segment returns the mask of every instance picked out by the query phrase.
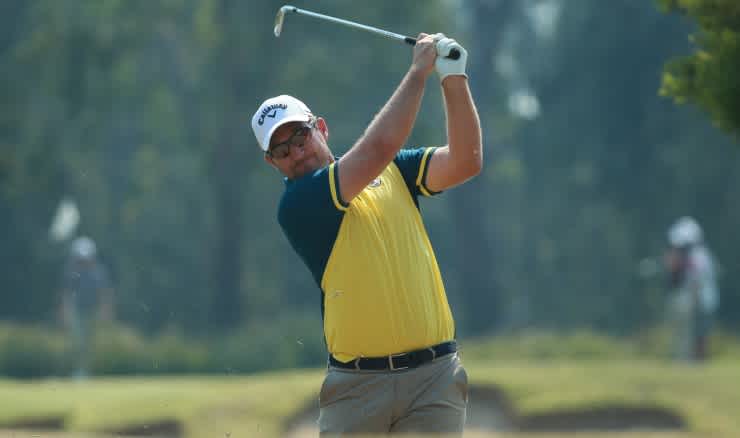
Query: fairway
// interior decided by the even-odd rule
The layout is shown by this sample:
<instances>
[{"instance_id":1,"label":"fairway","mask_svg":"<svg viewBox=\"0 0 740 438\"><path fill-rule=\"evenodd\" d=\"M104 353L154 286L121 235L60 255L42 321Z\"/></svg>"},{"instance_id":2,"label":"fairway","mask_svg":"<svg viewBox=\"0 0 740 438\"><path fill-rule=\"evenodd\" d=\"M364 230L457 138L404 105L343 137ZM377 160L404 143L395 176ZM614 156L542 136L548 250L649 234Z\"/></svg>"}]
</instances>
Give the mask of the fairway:
<instances>
[{"instance_id":1,"label":"fairway","mask_svg":"<svg viewBox=\"0 0 740 438\"><path fill-rule=\"evenodd\" d=\"M471 381L471 403L466 437L605 437L640 437L661 438L710 436L740 437L740 419L736 416L740 398L734 382L740 381L740 367L732 361L701 367L634 361L612 362L595 361L538 363L531 362L496 364L473 362L467 364ZM226 377L185 377L94 379L89 381L47 380L29 383L14 381L1 381L0 422L5 428L2 437L73 437L137 436L186 437L222 436L237 437L315 437L316 394L322 380L322 370L313 370ZM575 423L568 424L569 429L525 431L534 420L594 411L601 407L628 407L657 410L674 414L681 421L676 428L665 428L613 423L606 429L581 428ZM9 426L22 424L28 429L11 431ZM34 422L46 426L34 428Z\"/></svg>"}]
</instances>

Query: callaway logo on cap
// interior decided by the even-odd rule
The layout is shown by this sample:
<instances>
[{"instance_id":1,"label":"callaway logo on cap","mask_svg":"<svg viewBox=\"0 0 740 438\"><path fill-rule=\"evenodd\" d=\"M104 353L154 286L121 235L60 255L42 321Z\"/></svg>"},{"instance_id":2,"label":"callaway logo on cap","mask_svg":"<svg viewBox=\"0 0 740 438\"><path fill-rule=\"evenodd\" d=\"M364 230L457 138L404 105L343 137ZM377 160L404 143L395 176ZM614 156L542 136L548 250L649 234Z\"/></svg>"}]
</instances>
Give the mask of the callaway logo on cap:
<instances>
[{"instance_id":1,"label":"callaway logo on cap","mask_svg":"<svg viewBox=\"0 0 740 438\"><path fill-rule=\"evenodd\" d=\"M292 122L308 122L312 115L311 111L303 102L289 95L282 95L265 100L260 106L252 118L252 128L259 144L263 151L268 151L271 136L279 126Z\"/></svg>"}]
</instances>

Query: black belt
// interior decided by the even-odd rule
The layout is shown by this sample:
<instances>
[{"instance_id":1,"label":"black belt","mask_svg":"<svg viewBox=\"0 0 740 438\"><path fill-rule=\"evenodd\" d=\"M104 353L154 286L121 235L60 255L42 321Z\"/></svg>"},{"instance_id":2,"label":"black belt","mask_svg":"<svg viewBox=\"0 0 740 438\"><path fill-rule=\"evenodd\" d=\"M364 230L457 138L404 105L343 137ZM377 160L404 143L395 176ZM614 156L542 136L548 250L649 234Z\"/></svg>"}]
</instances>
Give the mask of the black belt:
<instances>
[{"instance_id":1,"label":"black belt","mask_svg":"<svg viewBox=\"0 0 740 438\"><path fill-rule=\"evenodd\" d=\"M448 355L457 351L457 346L456 341L448 341L427 348L409 352L380 357L361 357L348 362L343 362L339 361L331 355L329 355L329 364L334 367L346 369L363 370L389 370L393 371L414 368L441 357Z\"/></svg>"}]
</instances>

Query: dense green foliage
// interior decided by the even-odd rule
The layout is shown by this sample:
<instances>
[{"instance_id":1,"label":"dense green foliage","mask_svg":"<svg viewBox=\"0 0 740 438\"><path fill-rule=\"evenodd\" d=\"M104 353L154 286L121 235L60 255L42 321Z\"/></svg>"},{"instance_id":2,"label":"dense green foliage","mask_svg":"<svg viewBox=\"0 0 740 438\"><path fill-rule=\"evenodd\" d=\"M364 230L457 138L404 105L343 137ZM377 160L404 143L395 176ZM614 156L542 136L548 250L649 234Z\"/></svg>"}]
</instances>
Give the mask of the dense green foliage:
<instances>
[{"instance_id":1,"label":"dense green foliage","mask_svg":"<svg viewBox=\"0 0 740 438\"><path fill-rule=\"evenodd\" d=\"M278 319L262 322L259 327L249 326L217 339L190 338L180 331L169 329L152 336L147 336L136 330L121 325L101 324L94 337L91 358L90 372L95 375L227 374L242 374L277 369L319 367L326 361L323 340L313 321L294 315L285 315ZM52 328L24 325L0 324L0 375L19 378L33 378L71 375L75 371L74 348L69 339ZM304 333L299 337L286 338L286 333Z\"/></svg>"},{"instance_id":2,"label":"dense green foliage","mask_svg":"<svg viewBox=\"0 0 740 438\"><path fill-rule=\"evenodd\" d=\"M698 30L692 34L692 40L697 46L693 54L672 61L667 65L661 90L662 94L674 97L677 102L683 103L689 101L697 104L709 113L716 124L737 137L740 132L740 77L737 73L740 69L740 4L734 0L660 0L661 5L668 11L678 11L688 16L698 24Z\"/></svg>"},{"instance_id":3,"label":"dense green foliage","mask_svg":"<svg viewBox=\"0 0 740 438\"><path fill-rule=\"evenodd\" d=\"M274 216L283 182L263 161L249 127L252 112L263 98L282 93L297 94L328 122L334 152L343 154L392 92L411 59L409 48L379 37L296 16L288 17L281 38L272 36L273 17L282 2L223 0L4 0L0 9L0 284L0 319L55 325L60 273L69 242L51 242L48 232L53 213L63 196L76 200L82 217L78 233L93 236L115 282L118 321L152 337L175 332L201 340L247 336L244 342L223 343L224 354L261 354L279 338L292 345L311 334L309 362L321 354L320 294L311 277L280 232ZM413 1L346 2L333 0L305 7L412 35L420 31L444 31L469 47L471 85L480 110L485 140L485 169L475 181L421 204L461 337L513 329L593 329L613 335L632 334L661 321L666 297L662 273L650 278L637 275L642 258L659 258L665 244L665 229L678 215L696 215L722 265L720 324L737 331L740 311L740 255L734 237L740 214L740 160L737 149L700 114L688 107L676 107L658 95L663 63L690 50L687 37L693 28L676 16L663 14L649 1L427 1L422 9ZM437 145L445 138L440 91L433 77L409 145ZM536 95L541 107L538 118L518 117L508 110L508 96L524 89ZM535 22L533 5L555 7L553 32ZM197 350L186 360L201 364L201 350Z\"/></svg>"},{"instance_id":4,"label":"dense green foliage","mask_svg":"<svg viewBox=\"0 0 740 438\"><path fill-rule=\"evenodd\" d=\"M263 321L260 327L248 327L217 339L189 338L181 332L171 329L151 337L125 326L103 325L96 331L90 369L95 376L116 376L182 374L237 375L281 369L321 367L326 361L322 338L312 322L300 317L286 316L274 321ZM579 361L668 360L672 358L672 338L665 330L658 327L628 338L618 338L581 330L558 333L538 331L462 340L461 352L466 362L575 360ZM52 329L35 326L0 324L0 375L26 379L68 376L74 372L73 348L67 338ZM724 362L740 360L740 338L725 332L713 333L710 345L710 355L714 361ZM305 333L300 338L288 337L284 333Z\"/></svg>"}]
</instances>

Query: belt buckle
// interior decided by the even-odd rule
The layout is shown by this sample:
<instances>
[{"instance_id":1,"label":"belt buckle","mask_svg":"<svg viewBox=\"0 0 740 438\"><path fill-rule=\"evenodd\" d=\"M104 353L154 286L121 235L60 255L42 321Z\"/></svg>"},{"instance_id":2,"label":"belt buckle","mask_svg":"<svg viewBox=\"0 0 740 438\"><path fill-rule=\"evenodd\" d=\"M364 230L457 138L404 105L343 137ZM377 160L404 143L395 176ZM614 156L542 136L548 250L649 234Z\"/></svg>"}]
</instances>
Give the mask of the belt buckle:
<instances>
[{"instance_id":1,"label":"belt buckle","mask_svg":"<svg viewBox=\"0 0 740 438\"><path fill-rule=\"evenodd\" d=\"M403 356L408 354L406 353L400 353L398 354L392 354L388 356L389 365L391 371L395 371L407 369L409 368L409 366L399 367L394 367L393 358Z\"/></svg>"}]
</instances>

